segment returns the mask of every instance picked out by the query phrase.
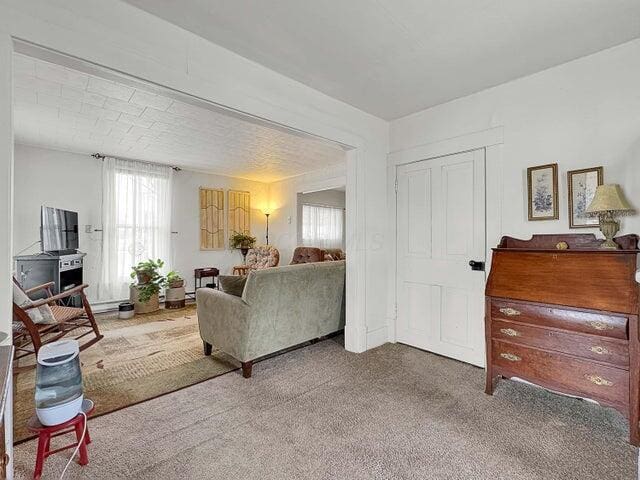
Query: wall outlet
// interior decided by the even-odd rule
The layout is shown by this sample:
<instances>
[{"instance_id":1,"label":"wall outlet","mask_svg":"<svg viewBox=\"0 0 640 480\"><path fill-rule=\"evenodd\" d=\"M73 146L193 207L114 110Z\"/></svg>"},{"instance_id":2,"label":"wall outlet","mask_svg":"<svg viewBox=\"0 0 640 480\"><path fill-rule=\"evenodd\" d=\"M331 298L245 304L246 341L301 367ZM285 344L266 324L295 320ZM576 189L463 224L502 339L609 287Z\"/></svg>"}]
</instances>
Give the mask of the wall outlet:
<instances>
[{"instance_id":1,"label":"wall outlet","mask_svg":"<svg viewBox=\"0 0 640 480\"><path fill-rule=\"evenodd\" d=\"M290 224L292 223L292 219L290 215L287 219L287 223Z\"/></svg>"},{"instance_id":2,"label":"wall outlet","mask_svg":"<svg viewBox=\"0 0 640 480\"><path fill-rule=\"evenodd\" d=\"M85 233L88 233L89 234L93 232L92 227L92 225L85 225Z\"/></svg>"}]
</instances>

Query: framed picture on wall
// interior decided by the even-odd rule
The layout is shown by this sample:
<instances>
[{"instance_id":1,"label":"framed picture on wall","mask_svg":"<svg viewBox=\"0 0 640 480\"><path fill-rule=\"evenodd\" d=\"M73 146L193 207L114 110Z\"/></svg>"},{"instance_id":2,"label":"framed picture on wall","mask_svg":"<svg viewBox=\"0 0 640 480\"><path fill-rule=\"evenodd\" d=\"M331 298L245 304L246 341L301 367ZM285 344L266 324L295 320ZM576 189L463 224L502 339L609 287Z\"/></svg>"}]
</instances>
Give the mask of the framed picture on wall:
<instances>
[{"instance_id":1,"label":"framed picture on wall","mask_svg":"<svg viewBox=\"0 0 640 480\"><path fill-rule=\"evenodd\" d=\"M559 217L558 194L558 164L549 164L527 168L528 198L528 217L530 221L547 220L557 220Z\"/></svg>"},{"instance_id":2,"label":"framed picture on wall","mask_svg":"<svg viewBox=\"0 0 640 480\"><path fill-rule=\"evenodd\" d=\"M587 216L585 213L587 208L593 199L597 187L603 184L603 167L594 167L585 169L570 171L567 173L568 185L568 203L570 228L574 229L579 228L596 228L600 225L598 217Z\"/></svg>"}]
</instances>

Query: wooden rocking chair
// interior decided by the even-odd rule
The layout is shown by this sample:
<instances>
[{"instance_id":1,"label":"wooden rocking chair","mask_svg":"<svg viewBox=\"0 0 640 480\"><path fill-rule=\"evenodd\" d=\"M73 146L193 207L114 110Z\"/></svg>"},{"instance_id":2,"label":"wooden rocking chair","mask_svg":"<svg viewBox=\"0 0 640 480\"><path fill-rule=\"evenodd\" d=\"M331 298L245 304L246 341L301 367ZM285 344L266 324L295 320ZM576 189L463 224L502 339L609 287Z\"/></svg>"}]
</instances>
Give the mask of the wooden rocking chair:
<instances>
[{"instance_id":1,"label":"wooden rocking chair","mask_svg":"<svg viewBox=\"0 0 640 480\"><path fill-rule=\"evenodd\" d=\"M50 282L24 291L27 296L44 291L47 297L35 301L30 305L20 307L14 301L13 306L14 321L13 328L14 359L17 360L32 354L37 355L42 345L56 341L72 332L79 330L79 335L72 337L77 340L93 333L95 336L80 346L80 350L84 350L104 337L100 333L90 306L84 291L89 285L83 284L56 295L51 294L54 283ZM44 305L49 304L56 323L50 324L37 324L33 322L27 311ZM62 301L76 295L81 296L83 308L69 307L64 305ZM21 288L16 279L13 279L17 287Z\"/></svg>"}]
</instances>

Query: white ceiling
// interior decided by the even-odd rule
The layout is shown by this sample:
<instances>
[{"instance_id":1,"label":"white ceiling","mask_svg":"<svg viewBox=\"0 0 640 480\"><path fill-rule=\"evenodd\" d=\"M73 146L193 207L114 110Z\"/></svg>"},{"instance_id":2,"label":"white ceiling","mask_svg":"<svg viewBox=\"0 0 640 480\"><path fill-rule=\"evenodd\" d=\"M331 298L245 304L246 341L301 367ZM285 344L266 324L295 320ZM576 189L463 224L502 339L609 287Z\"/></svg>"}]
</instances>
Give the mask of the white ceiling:
<instances>
[{"instance_id":1,"label":"white ceiling","mask_svg":"<svg viewBox=\"0 0 640 480\"><path fill-rule=\"evenodd\" d=\"M237 114L229 114L204 103L180 101L166 95L152 93L152 88L140 88L140 82L120 82L19 54L14 54L14 126L16 142L49 148L87 154L98 152L106 155L166 164L259 181L269 182L338 164L345 160L344 149L337 144L300 134Z\"/></svg>"},{"instance_id":2,"label":"white ceiling","mask_svg":"<svg viewBox=\"0 0 640 480\"><path fill-rule=\"evenodd\" d=\"M262 0L124 0L263 65L382 118L393 119L608 48L640 36L640 0L334 0L312 1L288 0L270 1Z\"/></svg>"}]
</instances>

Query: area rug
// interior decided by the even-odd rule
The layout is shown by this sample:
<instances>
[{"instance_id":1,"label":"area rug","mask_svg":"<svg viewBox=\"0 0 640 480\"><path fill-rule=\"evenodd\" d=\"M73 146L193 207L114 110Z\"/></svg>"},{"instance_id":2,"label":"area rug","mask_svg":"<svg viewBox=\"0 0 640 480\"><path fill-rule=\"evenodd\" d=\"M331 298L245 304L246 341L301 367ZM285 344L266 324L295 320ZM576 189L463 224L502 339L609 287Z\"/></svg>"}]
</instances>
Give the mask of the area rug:
<instances>
[{"instance_id":1,"label":"area rug","mask_svg":"<svg viewBox=\"0 0 640 480\"><path fill-rule=\"evenodd\" d=\"M97 321L104 338L80 354L81 359L85 396L96 403L95 415L102 415L212 378L238 368L239 364L222 352L214 351L211 357L204 356L202 342L199 336L195 304L179 310L161 310L155 313L137 316L129 320L119 320L116 313L97 315ZM35 369L17 375L14 380L14 440L18 443L33 436L26 428L27 421L34 413L34 399Z\"/></svg>"}]
</instances>

